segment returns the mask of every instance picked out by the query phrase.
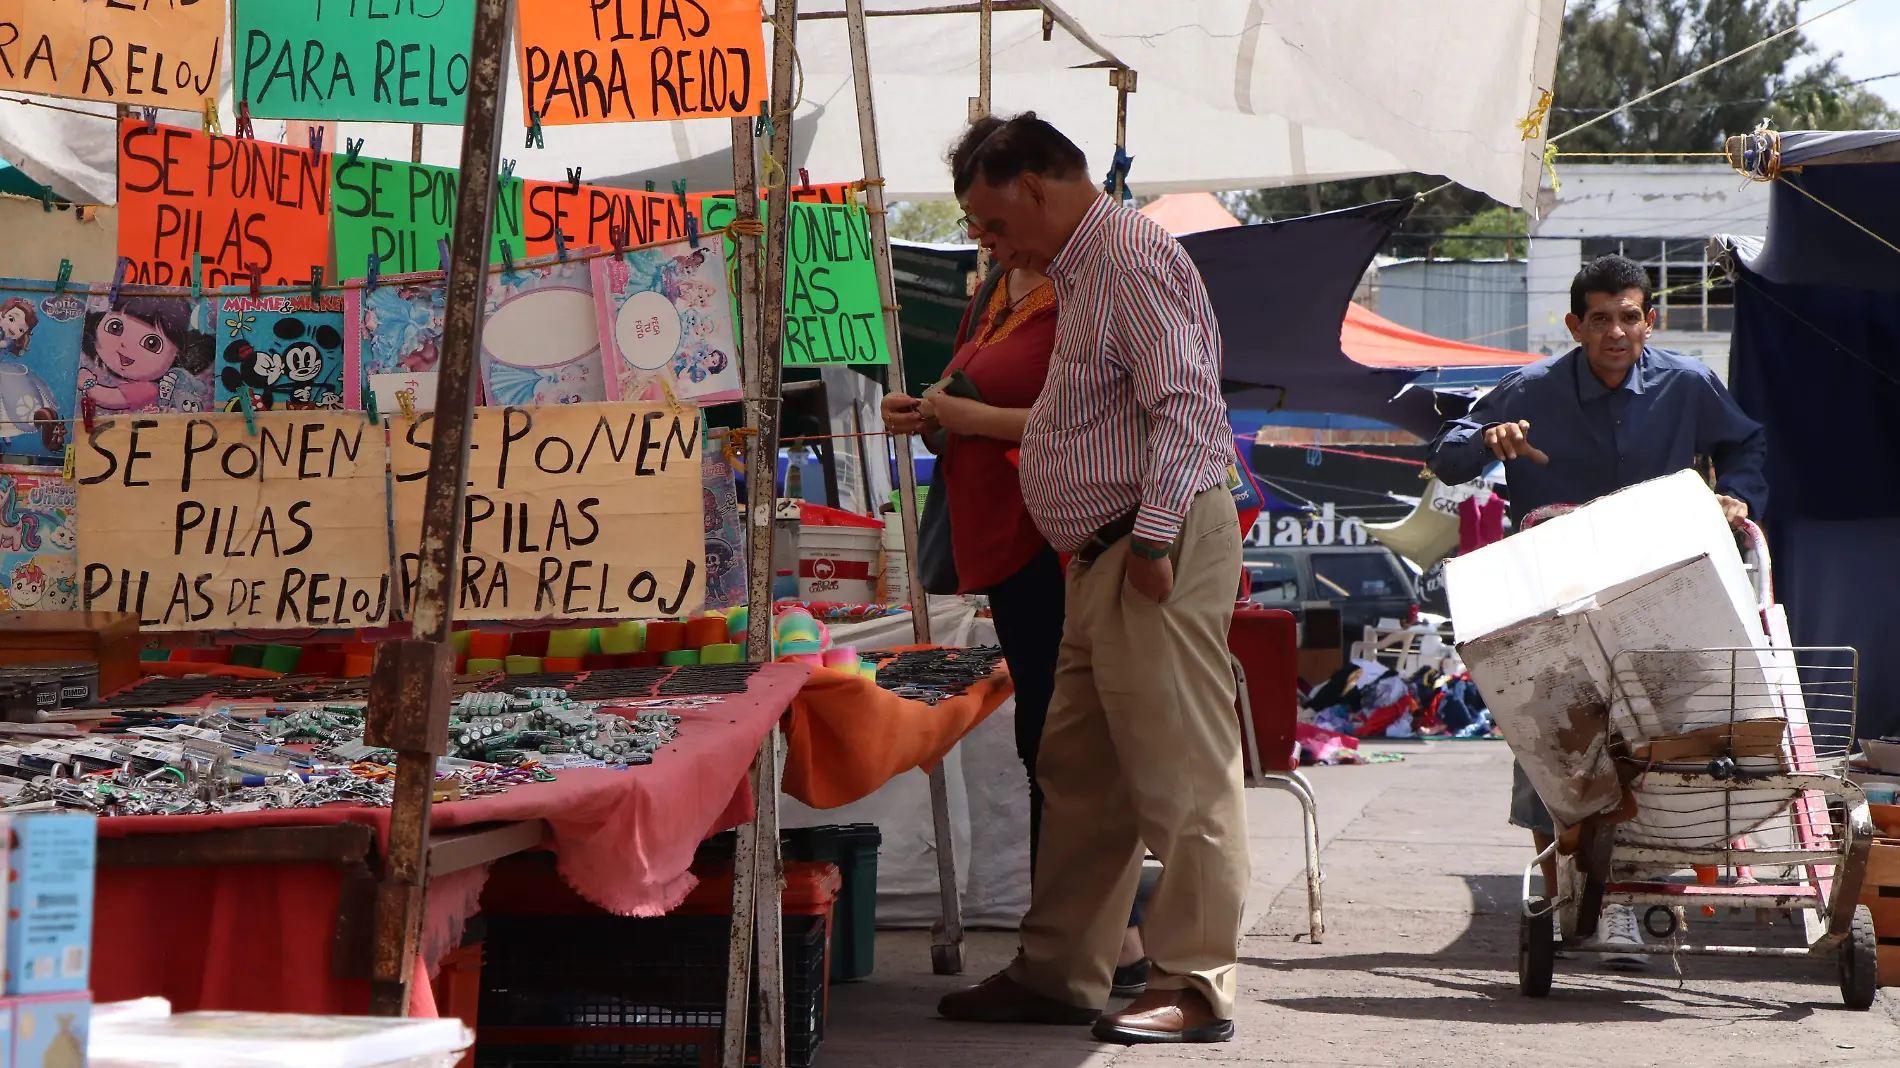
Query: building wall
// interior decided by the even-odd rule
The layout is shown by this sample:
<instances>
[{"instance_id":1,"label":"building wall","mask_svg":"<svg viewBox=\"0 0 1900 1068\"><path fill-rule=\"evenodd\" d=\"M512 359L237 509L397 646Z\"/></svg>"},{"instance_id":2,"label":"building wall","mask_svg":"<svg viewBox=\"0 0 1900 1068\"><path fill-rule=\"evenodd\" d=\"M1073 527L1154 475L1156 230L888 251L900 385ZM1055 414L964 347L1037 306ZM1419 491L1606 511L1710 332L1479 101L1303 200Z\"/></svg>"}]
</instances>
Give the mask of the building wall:
<instances>
[{"instance_id":1,"label":"building wall","mask_svg":"<svg viewBox=\"0 0 1900 1068\"><path fill-rule=\"evenodd\" d=\"M1533 353L1556 354L1574 345L1564 324L1570 280L1587 258L1620 251L1647 266L1663 294L1664 320L1651 343L1701 358L1726 380L1731 296L1719 272L1706 262L1707 238L1720 233L1759 235L1766 232L1769 197L1767 184L1746 181L1724 164L1696 165L1600 165L1560 166L1558 191L1546 186L1541 193L1542 218L1533 222L1527 275L1528 347Z\"/></svg>"},{"instance_id":2,"label":"building wall","mask_svg":"<svg viewBox=\"0 0 1900 1068\"><path fill-rule=\"evenodd\" d=\"M1442 338L1496 348L1526 350L1526 263L1513 260L1405 260L1380 266L1377 279L1378 313L1392 322Z\"/></svg>"}]
</instances>

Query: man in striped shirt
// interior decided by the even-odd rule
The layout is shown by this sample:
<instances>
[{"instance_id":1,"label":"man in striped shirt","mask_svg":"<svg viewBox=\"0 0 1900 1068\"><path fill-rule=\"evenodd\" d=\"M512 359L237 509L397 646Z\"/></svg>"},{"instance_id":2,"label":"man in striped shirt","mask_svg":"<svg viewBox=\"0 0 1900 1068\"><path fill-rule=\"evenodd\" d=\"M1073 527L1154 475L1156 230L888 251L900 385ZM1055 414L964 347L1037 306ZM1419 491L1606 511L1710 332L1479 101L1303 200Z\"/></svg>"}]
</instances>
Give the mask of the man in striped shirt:
<instances>
[{"instance_id":1,"label":"man in striped shirt","mask_svg":"<svg viewBox=\"0 0 1900 1068\"><path fill-rule=\"evenodd\" d=\"M967 227L1003 266L1041 269L1056 286L1060 319L1047 382L1027 421L1020 454L1024 496L1033 520L1056 549L1073 556L1066 578L1067 625L1037 768L1045 799L1038 867L1018 957L1009 969L976 987L944 997L939 1012L955 1020L1094 1024L1097 1038L1120 1042L1218 1042L1232 1038L1240 918L1249 878L1239 731L1226 640L1241 563L1241 536L1228 482L1234 443L1220 389L1220 333L1203 282L1184 250L1156 223L1103 195L1089 181L1082 152L1061 133L1032 114L974 123L950 157ZM1148 991L1123 1011L1103 1015L1126 914L1140 874L1145 845L1164 865L1141 932L1152 966Z\"/></svg>"}]
</instances>

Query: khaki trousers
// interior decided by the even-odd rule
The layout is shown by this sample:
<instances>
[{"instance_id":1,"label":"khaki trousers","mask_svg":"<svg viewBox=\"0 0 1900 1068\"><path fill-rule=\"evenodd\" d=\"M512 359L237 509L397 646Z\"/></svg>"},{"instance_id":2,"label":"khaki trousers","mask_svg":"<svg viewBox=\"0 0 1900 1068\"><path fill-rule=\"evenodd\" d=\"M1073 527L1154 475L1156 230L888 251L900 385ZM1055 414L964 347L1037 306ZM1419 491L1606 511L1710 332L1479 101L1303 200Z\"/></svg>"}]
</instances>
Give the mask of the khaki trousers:
<instances>
[{"instance_id":1,"label":"khaki trousers","mask_svg":"<svg viewBox=\"0 0 1900 1068\"><path fill-rule=\"evenodd\" d=\"M1021 949L1009 976L1031 990L1073 1005L1104 1008L1146 844L1164 867L1141 929L1152 967L1150 990L1198 988L1222 1019L1233 1018L1241 915L1250 876L1235 686L1226 643L1241 568L1241 538L1231 495L1220 486L1195 498L1176 549L1174 591L1166 603L1153 602L1126 584L1127 541L1116 544L1088 565L1073 561L1067 575L1067 615L1054 694L1041 744L1037 771L1045 802L1031 907L1021 926Z\"/></svg>"}]
</instances>

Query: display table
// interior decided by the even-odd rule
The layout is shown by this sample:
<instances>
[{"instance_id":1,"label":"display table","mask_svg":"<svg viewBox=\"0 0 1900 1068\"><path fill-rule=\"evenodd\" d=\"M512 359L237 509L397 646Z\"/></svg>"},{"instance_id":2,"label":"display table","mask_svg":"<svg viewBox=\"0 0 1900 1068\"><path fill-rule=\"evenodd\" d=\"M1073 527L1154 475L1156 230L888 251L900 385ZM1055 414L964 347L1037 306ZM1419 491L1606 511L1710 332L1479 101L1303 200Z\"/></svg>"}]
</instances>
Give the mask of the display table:
<instances>
[{"instance_id":1,"label":"display table","mask_svg":"<svg viewBox=\"0 0 1900 1068\"><path fill-rule=\"evenodd\" d=\"M193 816L102 818L95 933L94 991L101 1002L162 994L180 1011L212 1009L348 1014L364 1012L373 886L370 875L390 819L388 809L336 806L316 809ZM589 901L622 915L657 915L682 901L695 883L688 870L701 839L751 819L754 805L746 776L754 755L811 674L803 665L765 665L751 678L747 691L709 707L681 711L680 736L642 768L566 770L553 782L518 785L501 794L432 806L428 910L422 955L430 964L455 945L465 920L475 911L490 862L513 853L540 847L554 851L562 877Z\"/></svg>"}]
</instances>

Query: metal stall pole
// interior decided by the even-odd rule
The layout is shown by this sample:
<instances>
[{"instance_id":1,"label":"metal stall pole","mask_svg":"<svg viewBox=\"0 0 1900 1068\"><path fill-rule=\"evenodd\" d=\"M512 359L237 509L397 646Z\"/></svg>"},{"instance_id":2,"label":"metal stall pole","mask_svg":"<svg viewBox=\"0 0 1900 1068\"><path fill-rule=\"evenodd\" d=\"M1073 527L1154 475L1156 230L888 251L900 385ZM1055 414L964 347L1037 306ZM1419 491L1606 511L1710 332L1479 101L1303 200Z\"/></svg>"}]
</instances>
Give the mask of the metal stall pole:
<instances>
[{"instance_id":1,"label":"metal stall pole","mask_svg":"<svg viewBox=\"0 0 1900 1068\"><path fill-rule=\"evenodd\" d=\"M972 123L992 113L992 73L993 65L992 30L993 0L981 0L979 8L979 81L978 96L970 100L969 118ZM990 271L990 255L987 248L979 246L976 275L971 280L971 297Z\"/></svg>"},{"instance_id":2,"label":"metal stall pole","mask_svg":"<svg viewBox=\"0 0 1900 1068\"><path fill-rule=\"evenodd\" d=\"M1138 73L1133 69L1123 67L1109 69L1109 83L1117 92L1115 139L1118 160L1125 155L1128 95L1136 91ZM1113 194L1117 200L1127 199L1126 174L1120 168L1116 168Z\"/></svg>"},{"instance_id":3,"label":"metal stall pole","mask_svg":"<svg viewBox=\"0 0 1900 1068\"><path fill-rule=\"evenodd\" d=\"M399 753L385 868L377 892L370 1012L382 1016L406 1015L425 897L427 844L437 756L445 751L454 668L450 637L475 391L475 355L480 347L499 145L502 92L513 0L477 0L460 171L461 177L447 275L445 331L421 533L421 558L411 637L382 642L376 647L366 719L366 742Z\"/></svg>"},{"instance_id":4,"label":"metal stall pole","mask_svg":"<svg viewBox=\"0 0 1900 1068\"><path fill-rule=\"evenodd\" d=\"M891 358L887 382L893 391L906 389L884 193L862 0L845 0L874 260L884 307L883 321ZM942 918L933 928L932 961L936 974L953 975L963 972L963 929L956 875L953 832L950 824L947 781L941 760L930 773L930 789L940 887ZM907 556L915 640L919 644L931 644L929 608L917 561L918 515L910 435L894 435L900 488L899 505Z\"/></svg>"},{"instance_id":5,"label":"metal stall pole","mask_svg":"<svg viewBox=\"0 0 1900 1068\"><path fill-rule=\"evenodd\" d=\"M772 659L772 547L776 506L776 473L781 397L781 367L790 189L783 178L769 189L763 263L757 256L757 238L737 236L747 425L751 432L747 464L749 659L760 663ZM747 1063L747 1014L754 941L758 952L760 1068L784 1068L785 1058L782 887L778 805L781 778L778 733L773 729L763 742L752 767L751 784L755 801L754 821L740 827L734 863L734 909L721 1068L743 1068ZM790 159L796 64L795 37L797 0L777 0L773 16L773 68L767 112L772 121L767 151L784 166ZM759 219L753 124L742 118L732 121L736 221Z\"/></svg>"}]
</instances>

